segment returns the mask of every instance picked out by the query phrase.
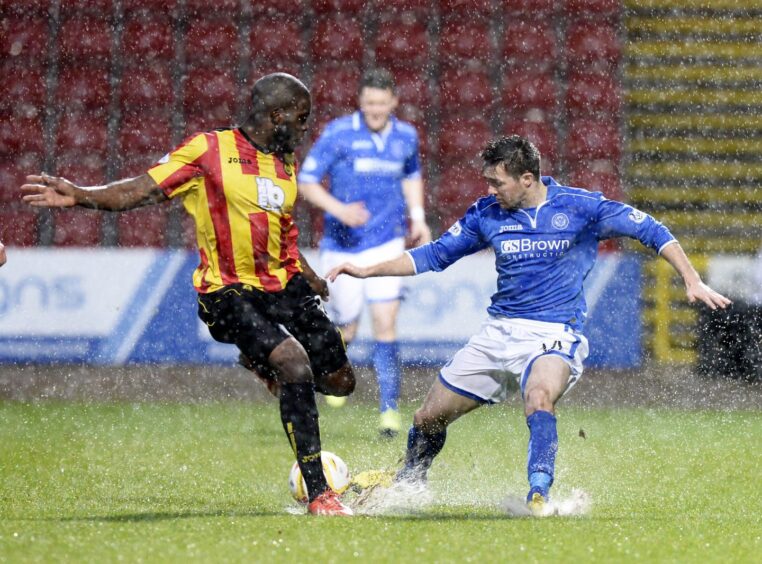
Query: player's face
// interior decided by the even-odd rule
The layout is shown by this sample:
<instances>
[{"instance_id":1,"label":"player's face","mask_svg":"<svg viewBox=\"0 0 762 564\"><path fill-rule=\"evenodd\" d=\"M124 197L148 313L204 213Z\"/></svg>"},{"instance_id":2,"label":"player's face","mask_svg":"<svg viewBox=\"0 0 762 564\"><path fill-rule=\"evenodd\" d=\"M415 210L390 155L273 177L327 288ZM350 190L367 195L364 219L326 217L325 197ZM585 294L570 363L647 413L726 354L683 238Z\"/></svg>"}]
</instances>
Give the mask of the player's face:
<instances>
[{"instance_id":1,"label":"player's face","mask_svg":"<svg viewBox=\"0 0 762 564\"><path fill-rule=\"evenodd\" d=\"M302 97L296 100L294 104L280 111L276 118L277 122L273 129L273 149L278 152L292 153L303 138L307 130L307 123L311 110L311 103L309 98Z\"/></svg>"},{"instance_id":2,"label":"player's face","mask_svg":"<svg viewBox=\"0 0 762 564\"><path fill-rule=\"evenodd\" d=\"M514 210L532 206L528 205L531 194L530 188L531 188L534 176L530 173L524 173L523 175L516 177L508 173L502 165L488 166L483 168L483 176L488 185L488 193L495 196L497 201L501 208L509 210Z\"/></svg>"},{"instance_id":3,"label":"player's face","mask_svg":"<svg viewBox=\"0 0 762 564\"><path fill-rule=\"evenodd\" d=\"M391 90L368 87L363 87L359 96L359 106L368 127L373 131L379 131L383 129L388 122L391 115L397 107L398 100Z\"/></svg>"}]
</instances>

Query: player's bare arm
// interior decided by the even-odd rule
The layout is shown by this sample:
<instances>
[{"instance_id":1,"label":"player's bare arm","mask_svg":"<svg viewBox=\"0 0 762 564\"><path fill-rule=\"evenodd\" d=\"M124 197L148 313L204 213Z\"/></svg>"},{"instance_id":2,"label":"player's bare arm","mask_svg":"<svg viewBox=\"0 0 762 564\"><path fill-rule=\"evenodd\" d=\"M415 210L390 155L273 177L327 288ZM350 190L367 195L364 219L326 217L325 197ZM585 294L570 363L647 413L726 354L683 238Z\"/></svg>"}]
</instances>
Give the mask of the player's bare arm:
<instances>
[{"instance_id":1,"label":"player's bare arm","mask_svg":"<svg viewBox=\"0 0 762 564\"><path fill-rule=\"evenodd\" d=\"M356 227L365 224L370 219L370 215L364 204L360 202L343 203L332 195L320 183L300 183L298 187L299 192L302 197L313 205L332 215L344 224L350 227Z\"/></svg>"},{"instance_id":2,"label":"player's bare arm","mask_svg":"<svg viewBox=\"0 0 762 564\"><path fill-rule=\"evenodd\" d=\"M43 173L39 175L30 175L26 177L27 183L21 186L24 201L34 207L55 207L60 208L78 206L94 209L110 211L123 211L166 201L167 197L151 177L146 174L133 178L120 180L101 186L81 187L61 177L51 176Z\"/></svg>"},{"instance_id":3,"label":"player's bare arm","mask_svg":"<svg viewBox=\"0 0 762 564\"><path fill-rule=\"evenodd\" d=\"M431 241L431 231L425 220L423 188L423 182L421 178L415 179L406 179L402 180L402 187L410 217L410 236L415 245L419 245L427 243Z\"/></svg>"},{"instance_id":4,"label":"player's bare arm","mask_svg":"<svg viewBox=\"0 0 762 564\"><path fill-rule=\"evenodd\" d=\"M357 278L365 278L389 276L410 276L415 274L414 263L408 254L405 253L396 258L372 265L364 267L358 266L352 263L346 262L332 269L327 273L326 278L333 283L340 274L345 274Z\"/></svg>"},{"instance_id":5,"label":"player's bare arm","mask_svg":"<svg viewBox=\"0 0 762 564\"><path fill-rule=\"evenodd\" d=\"M328 301L329 297L329 290L327 281L316 273L309 264L301 252L300 253L300 260L303 270L302 274L309 284L313 291L323 299L323 300Z\"/></svg>"},{"instance_id":6,"label":"player's bare arm","mask_svg":"<svg viewBox=\"0 0 762 564\"><path fill-rule=\"evenodd\" d=\"M732 303L728 298L720 294L704 283L702 281L698 273L693 266L679 243L675 242L664 247L661 252L661 256L669 263L682 278L685 284L687 297L690 303L701 301L709 307L714 310L718 308L725 308Z\"/></svg>"},{"instance_id":7,"label":"player's bare arm","mask_svg":"<svg viewBox=\"0 0 762 564\"><path fill-rule=\"evenodd\" d=\"M0 266L4 265L7 261L7 257L6 252L4 245L0 242Z\"/></svg>"}]
</instances>

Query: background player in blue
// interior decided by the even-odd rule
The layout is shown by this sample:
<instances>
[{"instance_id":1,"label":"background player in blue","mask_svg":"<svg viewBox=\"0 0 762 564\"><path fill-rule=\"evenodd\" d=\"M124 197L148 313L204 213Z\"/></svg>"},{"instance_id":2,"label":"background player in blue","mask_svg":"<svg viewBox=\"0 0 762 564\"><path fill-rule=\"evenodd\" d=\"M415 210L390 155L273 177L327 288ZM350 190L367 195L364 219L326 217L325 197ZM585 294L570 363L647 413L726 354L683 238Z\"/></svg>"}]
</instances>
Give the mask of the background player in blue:
<instances>
[{"instance_id":1,"label":"background player in blue","mask_svg":"<svg viewBox=\"0 0 762 564\"><path fill-rule=\"evenodd\" d=\"M535 146L520 136L510 136L491 142L482 153L483 173L490 194L474 203L463 218L439 239L380 264L362 267L347 263L333 269L326 277L333 280L342 272L354 277L401 276L442 270L464 256L485 248L493 248L498 276L497 289L488 308L489 315L478 334L474 335L443 369L432 386L410 429L404 468L397 475L398 480L423 481L432 462L444 445L447 426L462 415L484 404L505 400L509 378L518 378L530 434L528 451L529 509L538 516L546 513L549 490L553 482L557 440L555 404L579 379L589 346L582 332L586 311L582 283L595 262L599 240L620 236L634 237L668 261L683 279L689 302L702 301L711 309L727 307L730 301L704 284L670 231L654 218L623 203L608 200L600 193L558 185L552 177L539 177L540 155Z\"/></svg>"},{"instance_id":2,"label":"background player in blue","mask_svg":"<svg viewBox=\"0 0 762 564\"><path fill-rule=\"evenodd\" d=\"M404 250L409 215L410 237L415 244L430 242L431 232L425 221L422 182L418 154L418 139L415 127L392 116L397 104L393 77L386 69L374 69L364 73L359 86L359 111L330 122L305 159L298 178L300 194L308 201L325 211L324 235L320 244L320 271L324 272L337 265L350 260L357 264L370 264L396 257ZM371 314L374 339L373 363L379 383L381 416L380 429L382 435L395 436L401 425L397 406L401 374L396 328L402 285L400 278L367 281L345 277L330 286L332 299L326 305L330 318L341 327L346 343L354 340L361 311L367 301ZM330 405L340 405L346 398L328 398ZM329 192L320 183L325 176L330 180Z\"/></svg>"}]
</instances>

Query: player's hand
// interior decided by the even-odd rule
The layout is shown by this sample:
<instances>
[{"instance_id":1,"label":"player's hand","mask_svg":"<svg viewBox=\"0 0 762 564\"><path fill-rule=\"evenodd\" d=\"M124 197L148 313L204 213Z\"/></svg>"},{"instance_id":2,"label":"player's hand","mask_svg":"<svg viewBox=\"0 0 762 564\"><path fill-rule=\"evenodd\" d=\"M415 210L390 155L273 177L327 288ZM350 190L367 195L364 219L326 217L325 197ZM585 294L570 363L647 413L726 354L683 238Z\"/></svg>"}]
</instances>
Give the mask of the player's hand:
<instances>
[{"instance_id":1,"label":"player's hand","mask_svg":"<svg viewBox=\"0 0 762 564\"><path fill-rule=\"evenodd\" d=\"M733 302L730 299L717 292L704 283L700 281L685 288L689 303L694 303L701 301L713 310L719 308L724 309Z\"/></svg>"},{"instance_id":2,"label":"player's hand","mask_svg":"<svg viewBox=\"0 0 762 564\"><path fill-rule=\"evenodd\" d=\"M0 242L0 266L4 265L7 261L7 257L6 252L4 245Z\"/></svg>"},{"instance_id":3,"label":"player's hand","mask_svg":"<svg viewBox=\"0 0 762 564\"><path fill-rule=\"evenodd\" d=\"M21 186L21 190L24 194L23 201L34 207L71 207L76 205L75 191L78 189L74 184L61 177L56 177L41 173L41 175L29 175L26 177L27 183Z\"/></svg>"},{"instance_id":4,"label":"player's hand","mask_svg":"<svg viewBox=\"0 0 762 564\"><path fill-rule=\"evenodd\" d=\"M425 221L412 221L410 229L410 239L414 245L422 245L431 241L431 230Z\"/></svg>"},{"instance_id":5,"label":"player's hand","mask_svg":"<svg viewBox=\"0 0 762 564\"><path fill-rule=\"evenodd\" d=\"M340 274L345 274L357 278L365 278L365 268L346 262L333 268L326 274L326 278L333 283Z\"/></svg>"},{"instance_id":6,"label":"player's hand","mask_svg":"<svg viewBox=\"0 0 762 564\"><path fill-rule=\"evenodd\" d=\"M370 213L365 206L363 202L353 202L344 205L337 217L342 223L350 227L357 227L366 223L370 218Z\"/></svg>"},{"instance_id":7,"label":"player's hand","mask_svg":"<svg viewBox=\"0 0 762 564\"><path fill-rule=\"evenodd\" d=\"M329 301L329 289L327 281L323 278L319 276L315 275L315 276L307 279L308 282L313 291L325 301Z\"/></svg>"}]
</instances>

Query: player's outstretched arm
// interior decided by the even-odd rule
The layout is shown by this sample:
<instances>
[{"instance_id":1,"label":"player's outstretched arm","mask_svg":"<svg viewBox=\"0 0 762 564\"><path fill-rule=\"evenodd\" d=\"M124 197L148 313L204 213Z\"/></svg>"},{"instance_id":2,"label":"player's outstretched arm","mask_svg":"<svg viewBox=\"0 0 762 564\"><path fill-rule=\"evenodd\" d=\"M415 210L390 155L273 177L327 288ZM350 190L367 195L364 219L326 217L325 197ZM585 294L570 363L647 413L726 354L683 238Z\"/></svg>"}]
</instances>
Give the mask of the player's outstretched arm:
<instances>
[{"instance_id":1,"label":"player's outstretched arm","mask_svg":"<svg viewBox=\"0 0 762 564\"><path fill-rule=\"evenodd\" d=\"M6 252L4 245L0 242L0 266L4 265L7 261L7 257Z\"/></svg>"},{"instance_id":2,"label":"player's outstretched arm","mask_svg":"<svg viewBox=\"0 0 762 564\"><path fill-rule=\"evenodd\" d=\"M675 242L663 248L660 255L671 265L682 278L685 284L687 297L690 303L701 301L713 310L719 308L725 309L732 301L715 291L703 282L682 248L679 243Z\"/></svg>"},{"instance_id":3,"label":"player's outstretched arm","mask_svg":"<svg viewBox=\"0 0 762 564\"><path fill-rule=\"evenodd\" d=\"M21 186L24 201L33 207L71 207L76 206L109 211L122 211L166 201L167 197L151 177L146 174L133 178L113 182L102 186L80 187L61 177L51 176L43 173L39 175L30 175L26 177L27 183Z\"/></svg>"},{"instance_id":4,"label":"player's outstretched arm","mask_svg":"<svg viewBox=\"0 0 762 564\"><path fill-rule=\"evenodd\" d=\"M408 254L405 253L394 259L372 265L363 267L358 266L352 263L346 262L332 269L327 273L326 278L333 283L340 274L345 274L357 278L364 278L390 276L408 276L416 274L414 264L411 258Z\"/></svg>"}]
</instances>

